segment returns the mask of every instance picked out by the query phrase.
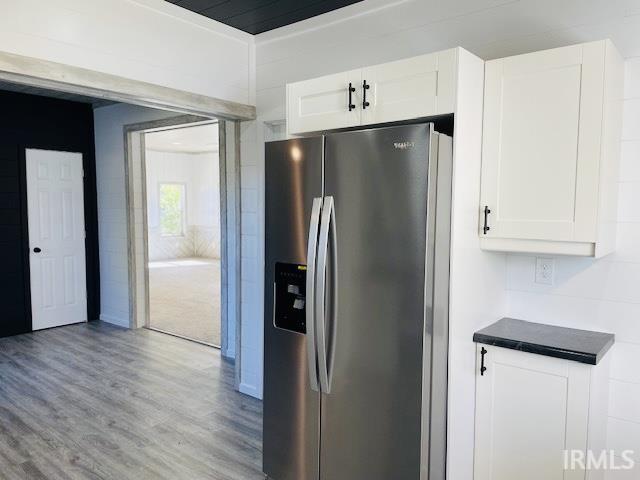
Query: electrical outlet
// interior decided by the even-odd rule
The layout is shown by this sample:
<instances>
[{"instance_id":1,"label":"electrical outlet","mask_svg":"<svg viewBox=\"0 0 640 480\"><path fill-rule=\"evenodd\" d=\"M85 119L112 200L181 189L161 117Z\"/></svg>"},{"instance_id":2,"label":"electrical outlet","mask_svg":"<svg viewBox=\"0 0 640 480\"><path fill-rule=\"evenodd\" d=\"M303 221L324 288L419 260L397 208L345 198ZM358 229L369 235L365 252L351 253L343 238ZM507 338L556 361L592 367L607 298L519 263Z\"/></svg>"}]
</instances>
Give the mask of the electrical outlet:
<instances>
[{"instance_id":1,"label":"electrical outlet","mask_svg":"<svg viewBox=\"0 0 640 480\"><path fill-rule=\"evenodd\" d=\"M536 264L535 283L546 285L553 285L554 279L555 262L553 258L545 257L536 257Z\"/></svg>"}]
</instances>

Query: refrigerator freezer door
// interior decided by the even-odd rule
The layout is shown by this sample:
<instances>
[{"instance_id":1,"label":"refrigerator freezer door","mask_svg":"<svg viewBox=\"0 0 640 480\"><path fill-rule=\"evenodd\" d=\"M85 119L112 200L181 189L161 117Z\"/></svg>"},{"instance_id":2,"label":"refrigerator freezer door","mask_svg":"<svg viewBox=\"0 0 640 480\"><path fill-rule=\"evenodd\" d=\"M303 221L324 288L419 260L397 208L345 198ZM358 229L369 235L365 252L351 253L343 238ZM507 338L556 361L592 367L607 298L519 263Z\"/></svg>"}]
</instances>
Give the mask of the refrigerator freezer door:
<instances>
[{"instance_id":1,"label":"refrigerator freezer door","mask_svg":"<svg viewBox=\"0 0 640 480\"><path fill-rule=\"evenodd\" d=\"M318 480L320 394L310 388L306 336L300 332L303 328L296 324L296 331L275 327L274 322L274 293L276 286L276 266L286 274L286 268L304 269L307 262L307 247L313 199L322 196L322 171L323 137L266 143L265 214L265 336L263 465L264 473L274 480ZM300 294L305 290L292 281L289 287L286 283L277 287L287 289L279 298L293 303L278 310L283 311L306 307L306 301ZM292 275L295 280L299 282L298 276Z\"/></svg>"},{"instance_id":2,"label":"refrigerator freezer door","mask_svg":"<svg viewBox=\"0 0 640 480\"><path fill-rule=\"evenodd\" d=\"M412 125L330 135L326 137L325 170L325 195L334 198L338 256L336 329L331 393L322 396L321 427L321 480L416 480L420 479L423 333L425 313L425 271L430 125ZM333 327L327 316L328 329Z\"/></svg>"}]
</instances>

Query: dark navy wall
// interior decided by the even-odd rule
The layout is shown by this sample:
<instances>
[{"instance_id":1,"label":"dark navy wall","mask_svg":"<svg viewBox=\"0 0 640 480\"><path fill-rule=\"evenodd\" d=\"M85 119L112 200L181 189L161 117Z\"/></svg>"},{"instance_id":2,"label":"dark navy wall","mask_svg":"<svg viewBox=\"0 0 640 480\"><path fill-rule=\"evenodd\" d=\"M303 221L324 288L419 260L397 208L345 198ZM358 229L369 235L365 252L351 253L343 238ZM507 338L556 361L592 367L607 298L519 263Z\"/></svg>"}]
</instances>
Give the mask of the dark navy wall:
<instances>
[{"instance_id":1,"label":"dark navy wall","mask_svg":"<svg viewBox=\"0 0 640 480\"><path fill-rule=\"evenodd\" d=\"M86 245L88 319L93 320L99 317L99 273L96 187L93 112L91 105L63 100L10 92L0 91L0 300L0 337L31 331L31 306L29 280L29 265L25 149L34 148L78 152L83 154L85 177L84 185Z\"/></svg>"}]
</instances>

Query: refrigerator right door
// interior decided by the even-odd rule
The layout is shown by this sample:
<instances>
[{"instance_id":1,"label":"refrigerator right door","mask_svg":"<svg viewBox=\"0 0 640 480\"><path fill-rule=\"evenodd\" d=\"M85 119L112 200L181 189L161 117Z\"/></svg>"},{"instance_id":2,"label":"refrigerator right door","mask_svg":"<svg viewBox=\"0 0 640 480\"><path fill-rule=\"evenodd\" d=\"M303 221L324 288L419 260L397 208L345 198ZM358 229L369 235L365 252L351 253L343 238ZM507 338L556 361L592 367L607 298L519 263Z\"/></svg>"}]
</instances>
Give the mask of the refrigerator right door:
<instances>
[{"instance_id":1,"label":"refrigerator right door","mask_svg":"<svg viewBox=\"0 0 640 480\"><path fill-rule=\"evenodd\" d=\"M427 238L427 207L429 191L430 124L421 124L334 134L326 137L325 162L325 200L332 196L334 204L336 251L329 254L336 255L337 284L327 288L327 303L335 299L335 307L327 310L327 342L333 350L330 393L322 396L320 474L321 480L418 480L420 476L421 448L421 411L423 399L423 343L425 319L425 285Z\"/></svg>"}]
</instances>

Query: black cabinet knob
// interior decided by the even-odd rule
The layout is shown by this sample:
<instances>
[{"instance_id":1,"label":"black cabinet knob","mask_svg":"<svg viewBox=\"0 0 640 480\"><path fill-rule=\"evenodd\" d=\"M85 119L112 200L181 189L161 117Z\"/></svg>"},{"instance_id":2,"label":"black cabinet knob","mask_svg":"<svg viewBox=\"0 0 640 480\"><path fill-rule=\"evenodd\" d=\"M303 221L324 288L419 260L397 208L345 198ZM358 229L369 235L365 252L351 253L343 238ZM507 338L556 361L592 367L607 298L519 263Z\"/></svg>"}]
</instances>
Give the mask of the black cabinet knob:
<instances>
[{"instance_id":1,"label":"black cabinet knob","mask_svg":"<svg viewBox=\"0 0 640 480\"><path fill-rule=\"evenodd\" d=\"M34 253L39 253L41 252L41 248L37 247L36 246L33 250Z\"/></svg>"}]
</instances>

